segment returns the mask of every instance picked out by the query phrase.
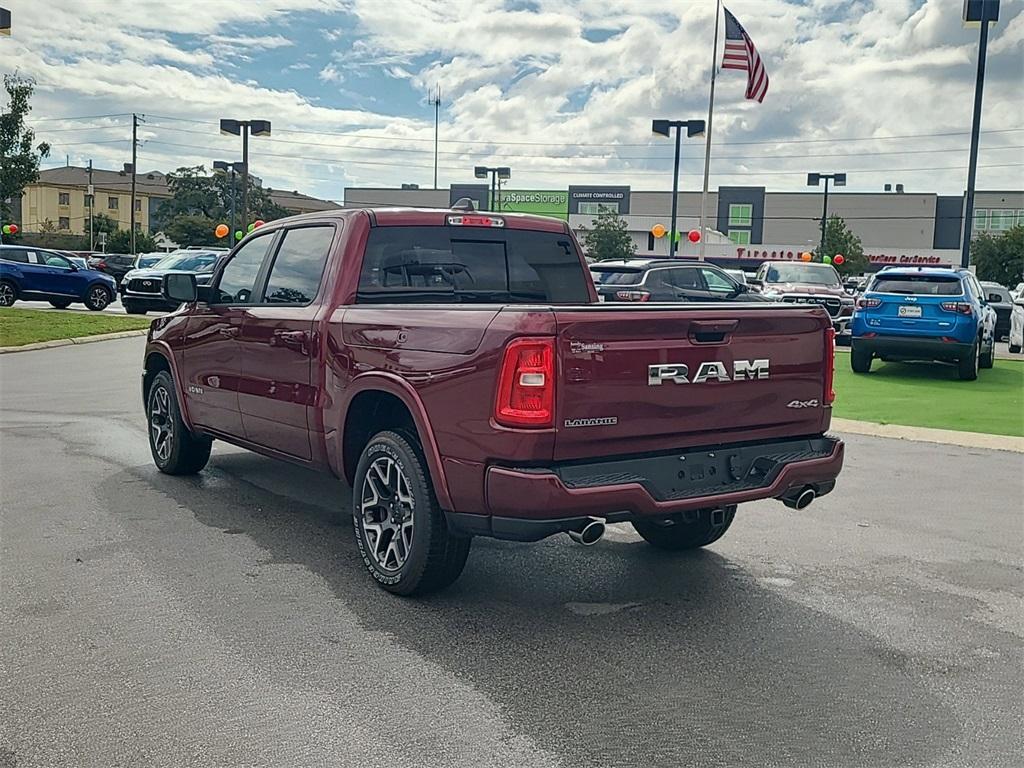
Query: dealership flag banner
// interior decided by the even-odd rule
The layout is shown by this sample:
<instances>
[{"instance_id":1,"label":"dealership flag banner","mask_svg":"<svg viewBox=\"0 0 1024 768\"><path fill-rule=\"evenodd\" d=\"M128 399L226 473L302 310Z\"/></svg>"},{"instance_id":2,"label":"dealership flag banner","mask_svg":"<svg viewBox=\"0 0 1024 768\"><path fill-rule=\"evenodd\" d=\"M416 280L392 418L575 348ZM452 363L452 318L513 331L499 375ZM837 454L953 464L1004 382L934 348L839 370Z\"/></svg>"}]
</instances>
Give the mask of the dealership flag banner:
<instances>
[{"instance_id":1,"label":"dealership flag banner","mask_svg":"<svg viewBox=\"0 0 1024 768\"><path fill-rule=\"evenodd\" d=\"M769 87L769 79L761 58L749 35L727 8L723 10L725 15L725 45L722 64L722 69L737 69L748 73L747 87L745 97L749 100L763 101Z\"/></svg>"}]
</instances>

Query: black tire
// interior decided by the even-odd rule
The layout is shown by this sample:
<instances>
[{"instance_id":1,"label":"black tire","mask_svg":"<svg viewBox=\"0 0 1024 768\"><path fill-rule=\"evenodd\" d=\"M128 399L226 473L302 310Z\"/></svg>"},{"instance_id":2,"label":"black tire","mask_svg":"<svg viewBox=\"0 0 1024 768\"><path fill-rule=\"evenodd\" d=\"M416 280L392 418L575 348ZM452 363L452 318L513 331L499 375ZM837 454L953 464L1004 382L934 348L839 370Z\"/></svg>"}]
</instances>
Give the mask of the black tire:
<instances>
[{"instance_id":1,"label":"black tire","mask_svg":"<svg viewBox=\"0 0 1024 768\"><path fill-rule=\"evenodd\" d=\"M976 341L971 347L968 355L958 360L958 374L960 379L966 381L972 381L977 379L980 362L980 342Z\"/></svg>"},{"instance_id":2,"label":"black tire","mask_svg":"<svg viewBox=\"0 0 1024 768\"><path fill-rule=\"evenodd\" d=\"M12 282L3 279L0 283L0 307L10 307L18 300L18 290L16 285Z\"/></svg>"},{"instance_id":3,"label":"black tire","mask_svg":"<svg viewBox=\"0 0 1024 768\"><path fill-rule=\"evenodd\" d=\"M147 311L135 304L126 301L122 301L122 304L127 314L140 315L145 315Z\"/></svg>"},{"instance_id":4,"label":"black tire","mask_svg":"<svg viewBox=\"0 0 1024 768\"><path fill-rule=\"evenodd\" d=\"M736 511L736 505L719 509L701 509L664 520L652 520L638 519L631 522L637 533L653 546L661 549L673 551L682 551L706 546L720 539L730 527Z\"/></svg>"},{"instance_id":5,"label":"black tire","mask_svg":"<svg viewBox=\"0 0 1024 768\"><path fill-rule=\"evenodd\" d=\"M979 368L984 369L992 369L994 365L995 353L995 343L993 340L988 347L987 351L982 351L979 360Z\"/></svg>"},{"instance_id":6,"label":"black tire","mask_svg":"<svg viewBox=\"0 0 1024 768\"><path fill-rule=\"evenodd\" d=\"M1017 354L1021 352L1022 348L1020 345L1016 345L1010 344L1008 347L1008 351L1013 354Z\"/></svg>"},{"instance_id":7,"label":"black tire","mask_svg":"<svg viewBox=\"0 0 1024 768\"><path fill-rule=\"evenodd\" d=\"M160 371L155 377L147 394L146 403L146 415L151 453L158 470L166 474L175 475L196 474L207 465L211 451L212 439L195 435L187 428L182 419L172 376L166 371Z\"/></svg>"},{"instance_id":8,"label":"black tire","mask_svg":"<svg viewBox=\"0 0 1024 768\"><path fill-rule=\"evenodd\" d=\"M108 288L102 285L97 284L89 286L84 299L85 306L92 311L101 311L107 307L113 299L113 296Z\"/></svg>"},{"instance_id":9,"label":"black tire","mask_svg":"<svg viewBox=\"0 0 1024 768\"><path fill-rule=\"evenodd\" d=\"M66 309L72 302L69 300L52 300L52 299L48 301L52 306L58 309Z\"/></svg>"},{"instance_id":10,"label":"black tire","mask_svg":"<svg viewBox=\"0 0 1024 768\"><path fill-rule=\"evenodd\" d=\"M870 373L873 355L872 351L859 348L855 345L851 345L850 357L851 367L854 373Z\"/></svg>"},{"instance_id":11,"label":"black tire","mask_svg":"<svg viewBox=\"0 0 1024 768\"><path fill-rule=\"evenodd\" d=\"M436 499L423 454L415 435L384 430L370 439L362 453L355 474L352 494L353 528L360 556L369 573L382 588L397 595L420 595L443 589L455 581L464 569L472 538L455 535L449 530L444 512Z\"/></svg>"}]
</instances>

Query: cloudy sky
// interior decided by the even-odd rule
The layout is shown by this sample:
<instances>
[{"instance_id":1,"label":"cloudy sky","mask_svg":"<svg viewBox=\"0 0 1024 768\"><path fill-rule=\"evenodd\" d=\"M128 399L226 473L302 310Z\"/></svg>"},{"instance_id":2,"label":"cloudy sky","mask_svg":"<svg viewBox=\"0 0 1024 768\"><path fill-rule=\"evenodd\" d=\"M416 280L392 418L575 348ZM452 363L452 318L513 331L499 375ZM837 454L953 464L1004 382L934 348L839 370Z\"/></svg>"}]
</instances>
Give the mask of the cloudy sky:
<instances>
[{"instance_id":1,"label":"cloudy sky","mask_svg":"<svg viewBox=\"0 0 1024 768\"><path fill-rule=\"evenodd\" d=\"M47 167L66 162L118 169L130 156L130 112L144 114L139 170L239 159L239 141L218 135L218 117L265 118L273 122L273 137L251 140L251 167L268 185L340 200L348 186L432 185L434 128L428 90L441 86L439 184L471 181L474 164L510 165L516 188L565 188L569 183L628 184L639 190L671 187L671 144L650 134L651 118L706 118L715 0L161 0L5 0L15 19L13 37L0 39L0 69L28 74L38 82L31 123L54 150ZM885 182L902 182L908 190L960 193L965 183L979 30L962 27L959 0L731 0L726 4L749 31L766 62L772 85L763 104L743 101L745 73L724 71L717 85L711 186L745 184L780 190L802 188L807 171L848 171L850 190L880 190ZM1000 23L991 31L978 188L1021 188L1024 175L1024 0L1003 0ZM684 148L682 188L700 188L704 142L691 138Z\"/></svg>"}]
</instances>

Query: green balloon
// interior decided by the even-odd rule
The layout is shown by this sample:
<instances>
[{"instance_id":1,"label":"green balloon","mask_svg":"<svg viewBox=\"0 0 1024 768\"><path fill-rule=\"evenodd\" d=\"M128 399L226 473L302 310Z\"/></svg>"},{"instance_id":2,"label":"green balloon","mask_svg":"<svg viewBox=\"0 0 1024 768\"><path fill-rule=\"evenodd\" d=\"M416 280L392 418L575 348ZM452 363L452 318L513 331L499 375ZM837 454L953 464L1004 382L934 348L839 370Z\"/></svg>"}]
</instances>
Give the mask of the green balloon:
<instances>
[{"instance_id":1,"label":"green balloon","mask_svg":"<svg viewBox=\"0 0 1024 768\"><path fill-rule=\"evenodd\" d=\"M10 225L3 225L2 230L4 234L10 234Z\"/></svg>"},{"instance_id":2,"label":"green balloon","mask_svg":"<svg viewBox=\"0 0 1024 768\"><path fill-rule=\"evenodd\" d=\"M248 226L247 230L248 232L252 232L255 228L255 224L254 223L250 223Z\"/></svg>"},{"instance_id":3,"label":"green balloon","mask_svg":"<svg viewBox=\"0 0 1024 768\"><path fill-rule=\"evenodd\" d=\"M240 240L243 238L244 234L241 230L236 230L235 234L235 238L236 240Z\"/></svg>"},{"instance_id":4,"label":"green balloon","mask_svg":"<svg viewBox=\"0 0 1024 768\"><path fill-rule=\"evenodd\" d=\"M824 255L822 261L826 264L830 264L832 263L832 259L829 255Z\"/></svg>"}]
</instances>

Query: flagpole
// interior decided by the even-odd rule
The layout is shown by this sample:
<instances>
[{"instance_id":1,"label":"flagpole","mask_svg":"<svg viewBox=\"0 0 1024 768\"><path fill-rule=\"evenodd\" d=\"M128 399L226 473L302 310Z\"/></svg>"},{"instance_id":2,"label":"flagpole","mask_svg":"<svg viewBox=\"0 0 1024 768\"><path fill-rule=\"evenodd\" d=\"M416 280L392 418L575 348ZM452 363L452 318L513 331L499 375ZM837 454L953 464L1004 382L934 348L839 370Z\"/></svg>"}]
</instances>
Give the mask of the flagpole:
<instances>
[{"instance_id":1,"label":"flagpole","mask_svg":"<svg viewBox=\"0 0 1024 768\"><path fill-rule=\"evenodd\" d=\"M706 223L706 206L709 182L709 172L712 136L713 111L717 65L717 53L719 30L719 22L721 14L721 0L716 0L716 10L713 47L709 104L706 132L705 160L700 217L700 231L701 235L699 251L699 261L705 261L705 245L707 232Z\"/></svg>"}]
</instances>

